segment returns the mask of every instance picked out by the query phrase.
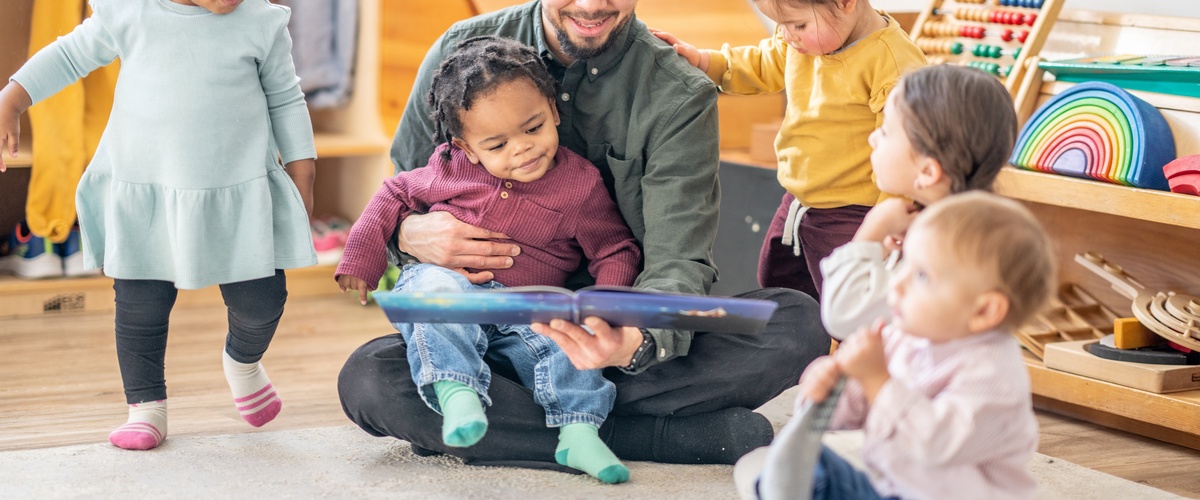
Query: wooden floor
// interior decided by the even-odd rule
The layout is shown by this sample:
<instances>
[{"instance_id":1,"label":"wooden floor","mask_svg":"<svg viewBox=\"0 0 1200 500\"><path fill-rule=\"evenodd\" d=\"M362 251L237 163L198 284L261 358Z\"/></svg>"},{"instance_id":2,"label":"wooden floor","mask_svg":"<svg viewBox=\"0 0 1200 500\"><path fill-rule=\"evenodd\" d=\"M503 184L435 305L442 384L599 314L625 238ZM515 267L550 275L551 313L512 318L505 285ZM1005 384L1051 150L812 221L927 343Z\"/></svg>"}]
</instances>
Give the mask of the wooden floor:
<instances>
[{"instance_id":1,"label":"wooden floor","mask_svg":"<svg viewBox=\"0 0 1200 500\"><path fill-rule=\"evenodd\" d=\"M0 321L0 451L105 442L109 431L124 421L126 411L114 352L111 314L91 314ZM260 431L348 425L336 398L336 376L343 362L354 349L366 341L391 330L377 308L360 306L349 295L291 300L275 339L263 362L286 404L281 415ZM223 306L179 308L174 313L167 357L167 378L170 394L170 436L260 432L242 421L235 410L221 371L220 355L226 326ZM1040 413L1041 453L1189 497L1200 498L1200 452L1113 431L1063 417Z\"/></svg>"}]
</instances>

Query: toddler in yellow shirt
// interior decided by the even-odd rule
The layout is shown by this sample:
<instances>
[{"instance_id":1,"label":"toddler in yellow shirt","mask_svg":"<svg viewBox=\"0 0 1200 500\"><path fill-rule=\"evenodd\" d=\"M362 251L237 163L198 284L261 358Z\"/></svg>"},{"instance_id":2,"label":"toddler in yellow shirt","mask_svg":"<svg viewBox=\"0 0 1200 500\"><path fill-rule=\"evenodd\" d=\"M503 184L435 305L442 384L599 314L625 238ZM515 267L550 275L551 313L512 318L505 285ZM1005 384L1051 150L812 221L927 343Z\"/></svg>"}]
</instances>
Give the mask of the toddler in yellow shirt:
<instances>
[{"instance_id":1,"label":"toddler in yellow shirt","mask_svg":"<svg viewBox=\"0 0 1200 500\"><path fill-rule=\"evenodd\" d=\"M758 279L763 287L786 287L803 291L818 299L821 286L820 260L851 239L867 212L882 196L872 178L868 137L882 122L882 111L888 94L906 71L926 64L925 57L892 17L871 7L868 0L754 0L756 8L778 25L774 34L754 46L732 47L727 44L719 50L699 50L666 32L654 32L690 62L708 75L724 93L747 95L786 92L788 100L782 127L775 141L779 182L787 190L771 223L760 253Z\"/></svg>"}]
</instances>

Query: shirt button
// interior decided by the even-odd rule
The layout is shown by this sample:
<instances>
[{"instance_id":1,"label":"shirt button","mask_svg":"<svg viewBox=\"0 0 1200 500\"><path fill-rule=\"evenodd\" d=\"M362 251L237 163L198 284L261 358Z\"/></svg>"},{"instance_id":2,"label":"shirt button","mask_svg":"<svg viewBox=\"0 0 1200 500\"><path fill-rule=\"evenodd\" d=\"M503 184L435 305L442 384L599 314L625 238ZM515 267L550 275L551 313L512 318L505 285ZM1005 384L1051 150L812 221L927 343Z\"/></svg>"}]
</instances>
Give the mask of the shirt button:
<instances>
[{"instance_id":1,"label":"shirt button","mask_svg":"<svg viewBox=\"0 0 1200 500\"><path fill-rule=\"evenodd\" d=\"M500 195L500 196L502 199L506 199L509 197L509 193L504 191L502 191Z\"/></svg>"},{"instance_id":2,"label":"shirt button","mask_svg":"<svg viewBox=\"0 0 1200 500\"><path fill-rule=\"evenodd\" d=\"M505 182L504 185L506 188L510 188L510 190L513 186L511 182Z\"/></svg>"},{"instance_id":3,"label":"shirt button","mask_svg":"<svg viewBox=\"0 0 1200 500\"><path fill-rule=\"evenodd\" d=\"M565 93L561 94L561 99L564 101L569 101L570 99L570 97L569 93Z\"/></svg>"},{"instance_id":4,"label":"shirt button","mask_svg":"<svg viewBox=\"0 0 1200 500\"><path fill-rule=\"evenodd\" d=\"M592 68L590 72L591 72L592 75L594 75L598 74L598 69L596 68Z\"/></svg>"}]
</instances>

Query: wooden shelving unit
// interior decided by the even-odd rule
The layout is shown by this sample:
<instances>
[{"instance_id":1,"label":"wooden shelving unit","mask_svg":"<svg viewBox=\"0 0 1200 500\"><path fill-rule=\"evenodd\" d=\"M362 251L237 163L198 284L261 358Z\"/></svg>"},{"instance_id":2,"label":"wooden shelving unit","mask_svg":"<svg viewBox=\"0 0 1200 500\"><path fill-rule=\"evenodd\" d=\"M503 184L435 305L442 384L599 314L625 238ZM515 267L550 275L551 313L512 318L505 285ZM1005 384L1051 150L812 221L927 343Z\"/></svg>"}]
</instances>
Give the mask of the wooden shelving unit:
<instances>
[{"instance_id":1,"label":"wooden shelving unit","mask_svg":"<svg viewBox=\"0 0 1200 500\"><path fill-rule=\"evenodd\" d=\"M1131 301L1109 288L1108 282L1073 263L1074 254L1095 250L1153 290L1171 290L1193 294L1200 291L1200 261L1195 260L1200 243L1200 197L1142 189L1007 167L997 179L996 190L1002 195L1025 201L1055 239L1060 265L1060 281L1083 287L1119 315L1132 318ZM1200 390L1163 394L1156 394L1047 368L1031 354L1025 358L1032 382L1035 405L1041 408L1107 426L1200 450ZM1084 11L1063 10L1040 53L1043 58L1054 60L1104 54L1192 54L1200 44L1200 20ZM1177 156L1200 154L1200 99L1145 92L1130 92L1161 110L1174 136ZM1018 116L1023 124L1042 103L1071 87L1071 83L1057 82L1031 64L1015 97Z\"/></svg>"}]
</instances>

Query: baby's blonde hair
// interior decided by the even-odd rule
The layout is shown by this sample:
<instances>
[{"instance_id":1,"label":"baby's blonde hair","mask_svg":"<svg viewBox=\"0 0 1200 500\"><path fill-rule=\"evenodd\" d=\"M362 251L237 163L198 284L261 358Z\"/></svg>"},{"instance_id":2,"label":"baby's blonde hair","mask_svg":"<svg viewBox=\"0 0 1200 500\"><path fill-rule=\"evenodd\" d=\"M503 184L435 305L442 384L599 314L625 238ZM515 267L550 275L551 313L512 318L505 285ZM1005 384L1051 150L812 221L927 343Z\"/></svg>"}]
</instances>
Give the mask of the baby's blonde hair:
<instances>
[{"instance_id":1,"label":"baby's blonde hair","mask_svg":"<svg viewBox=\"0 0 1200 500\"><path fill-rule=\"evenodd\" d=\"M923 210L914 223L914 228L920 227L933 232L935 240L951 249L961 264L977 271L1009 300L1009 310L997 328L1011 330L1031 319L1046 303L1056 290L1057 268L1052 243L1040 222L1021 203L978 190L948 197Z\"/></svg>"}]
</instances>

